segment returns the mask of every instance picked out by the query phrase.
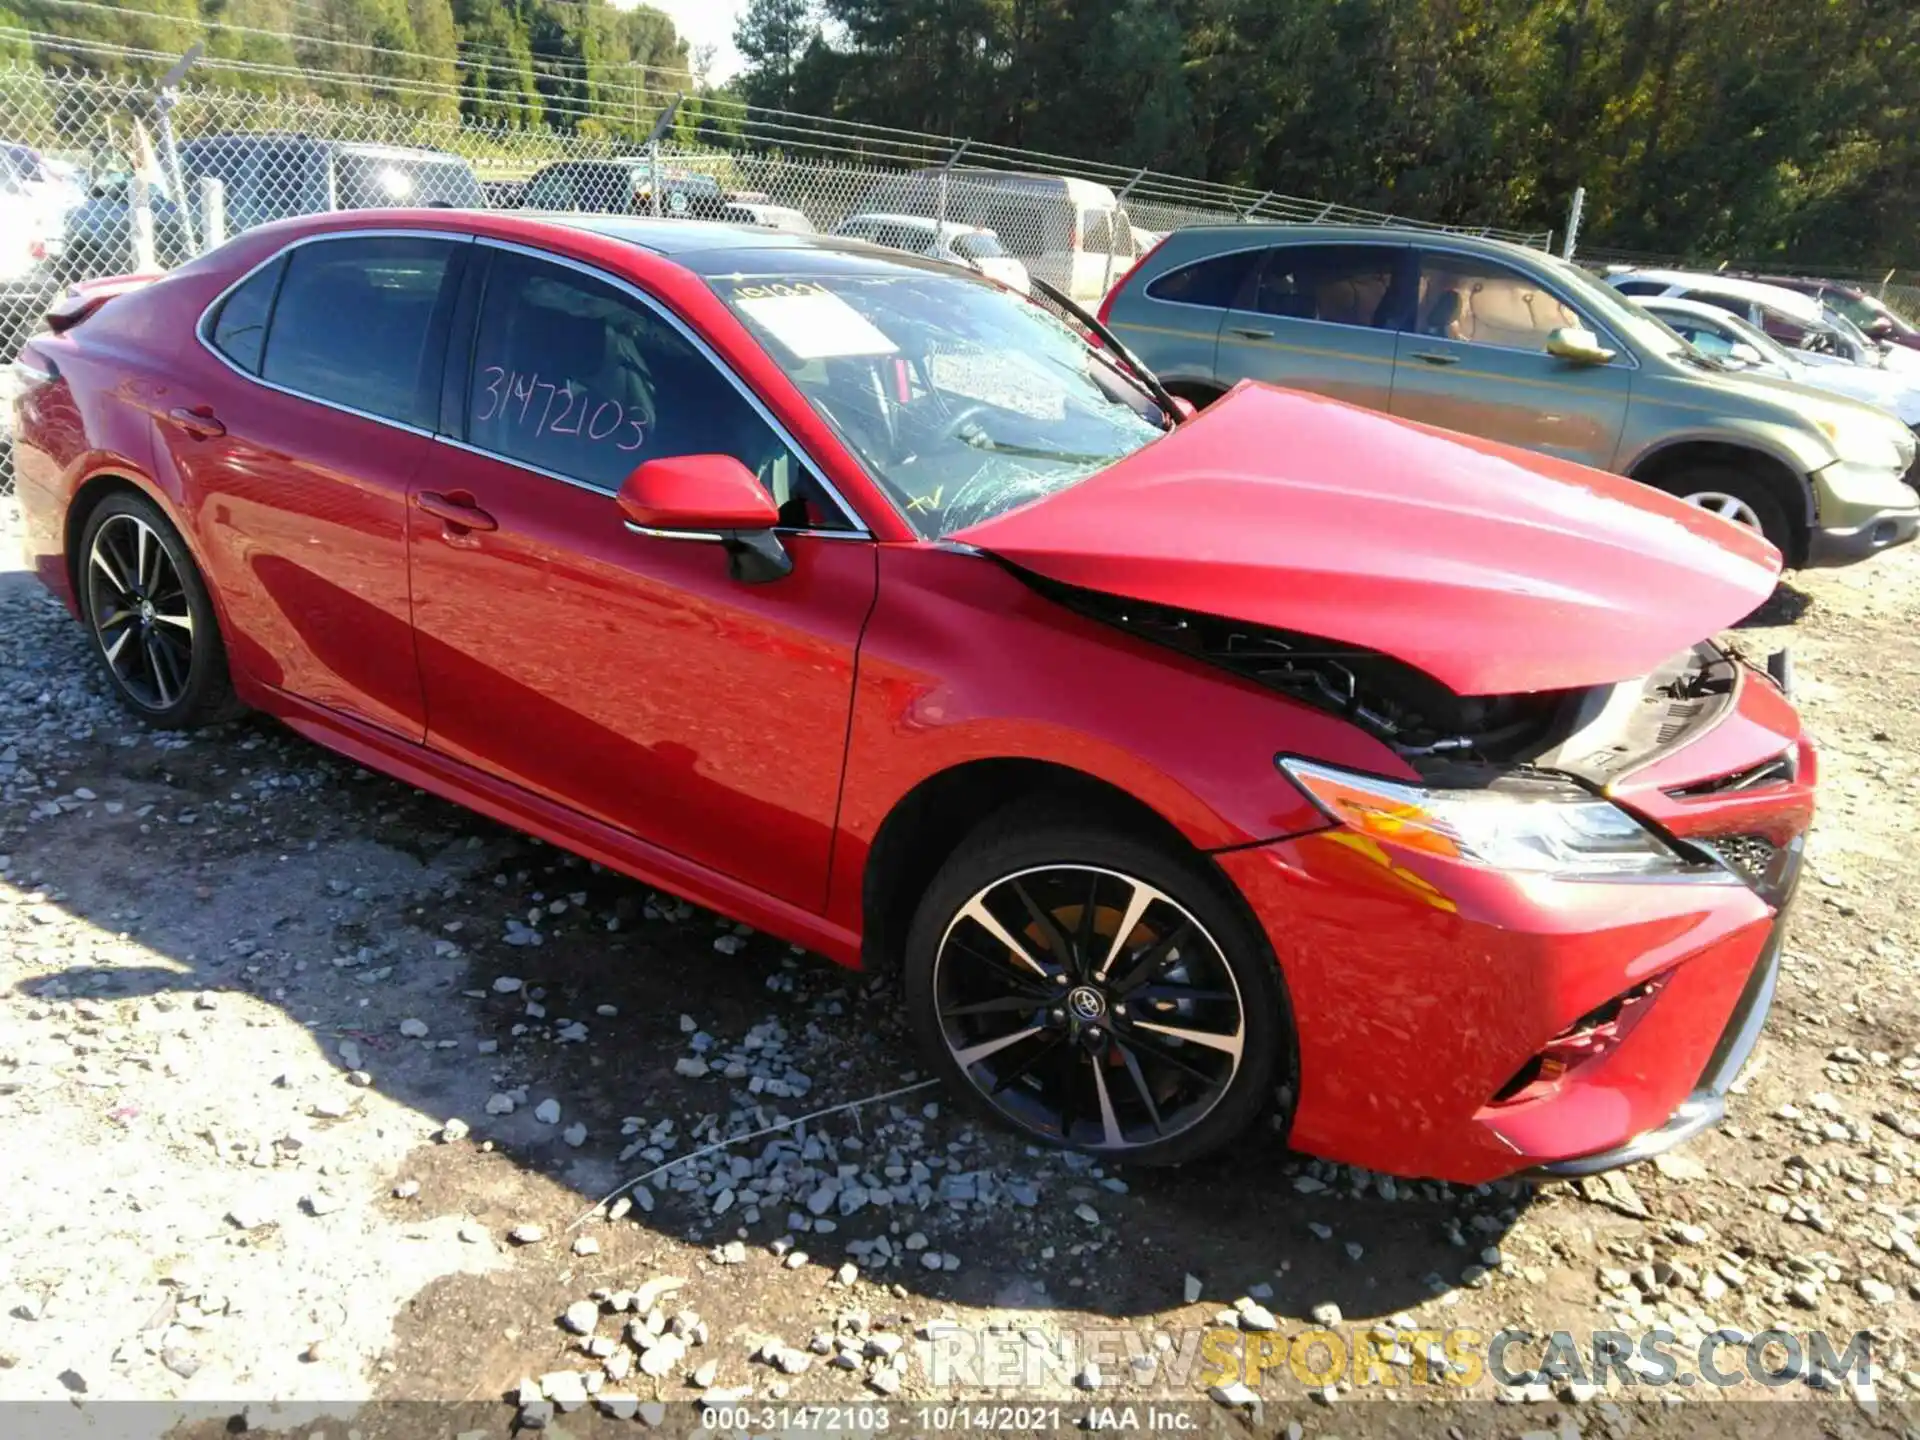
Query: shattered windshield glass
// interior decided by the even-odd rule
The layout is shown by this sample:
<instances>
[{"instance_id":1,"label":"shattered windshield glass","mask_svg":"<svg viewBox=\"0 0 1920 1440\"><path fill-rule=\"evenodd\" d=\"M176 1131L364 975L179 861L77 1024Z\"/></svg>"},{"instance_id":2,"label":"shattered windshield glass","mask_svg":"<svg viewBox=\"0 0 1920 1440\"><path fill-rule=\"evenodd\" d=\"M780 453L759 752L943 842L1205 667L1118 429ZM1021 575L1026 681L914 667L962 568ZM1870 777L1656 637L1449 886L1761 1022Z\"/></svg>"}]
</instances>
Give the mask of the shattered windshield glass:
<instances>
[{"instance_id":1,"label":"shattered windshield glass","mask_svg":"<svg viewBox=\"0 0 1920 1440\"><path fill-rule=\"evenodd\" d=\"M1159 437L1171 421L1137 385L1049 312L1005 290L963 277L917 272L865 275L722 276L710 282L880 483L921 535L937 539L1074 484Z\"/></svg>"}]
</instances>

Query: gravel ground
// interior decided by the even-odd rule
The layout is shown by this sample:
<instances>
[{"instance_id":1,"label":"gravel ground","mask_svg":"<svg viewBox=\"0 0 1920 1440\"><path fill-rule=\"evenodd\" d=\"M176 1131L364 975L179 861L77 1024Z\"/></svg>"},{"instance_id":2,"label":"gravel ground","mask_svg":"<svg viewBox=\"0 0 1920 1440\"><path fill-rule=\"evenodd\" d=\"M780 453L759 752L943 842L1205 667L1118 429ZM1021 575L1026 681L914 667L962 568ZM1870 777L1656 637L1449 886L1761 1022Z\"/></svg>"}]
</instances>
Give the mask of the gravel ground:
<instances>
[{"instance_id":1,"label":"gravel ground","mask_svg":"<svg viewBox=\"0 0 1920 1440\"><path fill-rule=\"evenodd\" d=\"M1200 1396L1184 1423L1224 1433L1366 1434L1439 1422L1441 1387L1411 1382L1402 1342L1387 1384L1314 1390L1274 1371L1257 1408L1197 1388L1191 1337L1221 1320L1255 1337L1322 1326L1590 1332L1667 1326L1685 1346L1714 1331L1873 1332L1875 1385L1743 1387L1740 1399L1798 1400L1807 1431L1896 1434L1920 1385L1920 1096L1915 968L1920 890L1899 802L1920 797L1920 649L1909 620L1920 592L1920 548L1848 571L1797 577L1738 639L1756 654L1790 642L1823 765L1823 801L1773 1019L1724 1128L1608 1183L1466 1190L1307 1162L1258 1135L1225 1162L1174 1173L1113 1172L978 1128L918 1073L890 990L365 771L258 719L184 738L146 732L111 703L77 628L19 569L0 570L0 1138L11 1182L0 1210L0 1399L51 1401L66 1415L118 1398L165 1402L140 1423L181 1434L273 1427L370 1401L439 1400L435 1432L495 1435L542 1422L581 1435L628 1422L698 1425L698 1399L890 1403L894 1428L959 1428L917 1411L928 1399L1053 1399L1068 1425L1094 1406ZM1698 1426L1713 1387L1587 1386L1524 1376L1446 1414L1464 1430L1548 1436ZM955 1335L1014 1357L1029 1383L997 1391L954 1379ZM621 1183L711 1145L809 1112L903 1092L689 1159L602 1205ZM0 564L17 565L17 514L0 499Z\"/></svg>"}]
</instances>

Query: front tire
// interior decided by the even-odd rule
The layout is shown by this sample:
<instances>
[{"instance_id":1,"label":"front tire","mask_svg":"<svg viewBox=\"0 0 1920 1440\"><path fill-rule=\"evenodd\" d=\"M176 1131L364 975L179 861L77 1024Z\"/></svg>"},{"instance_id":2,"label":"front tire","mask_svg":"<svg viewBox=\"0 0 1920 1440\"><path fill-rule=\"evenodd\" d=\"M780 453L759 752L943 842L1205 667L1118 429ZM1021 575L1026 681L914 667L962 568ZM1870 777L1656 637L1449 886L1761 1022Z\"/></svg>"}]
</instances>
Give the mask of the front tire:
<instances>
[{"instance_id":1,"label":"front tire","mask_svg":"<svg viewBox=\"0 0 1920 1440\"><path fill-rule=\"evenodd\" d=\"M112 687L122 702L148 723L163 729L192 728L231 718L239 712L211 599L183 539L156 505L139 494L122 491L108 496L90 513L81 535L76 586L83 616Z\"/></svg>"},{"instance_id":2,"label":"front tire","mask_svg":"<svg viewBox=\"0 0 1920 1440\"><path fill-rule=\"evenodd\" d=\"M1657 482L1657 487L1689 503L1756 530L1790 559L1794 554L1794 530L1785 508L1774 491L1764 480L1731 466L1707 465L1687 468Z\"/></svg>"},{"instance_id":3,"label":"front tire","mask_svg":"<svg viewBox=\"0 0 1920 1440\"><path fill-rule=\"evenodd\" d=\"M1267 1104L1290 1054L1291 1038L1277 966L1266 942L1200 860L1097 823L1043 820L1023 806L975 832L940 870L918 907L907 941L904 993L918 1040L939 1074L988 1116L1041 1142L1138 1164L1173 1165L1216 1151L1239 1136Z\"/></svg>"}]
</instances>

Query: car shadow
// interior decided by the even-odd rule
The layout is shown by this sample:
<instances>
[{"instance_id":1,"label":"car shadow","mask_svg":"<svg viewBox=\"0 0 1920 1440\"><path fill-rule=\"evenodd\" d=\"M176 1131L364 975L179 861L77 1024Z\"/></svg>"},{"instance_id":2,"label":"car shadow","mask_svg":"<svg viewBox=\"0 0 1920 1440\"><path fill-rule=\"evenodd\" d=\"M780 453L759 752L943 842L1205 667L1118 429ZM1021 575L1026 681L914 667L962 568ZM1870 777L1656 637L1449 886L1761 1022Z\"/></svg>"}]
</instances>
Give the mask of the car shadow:
<instances>
[{"instance_id":1,"label":"car shadow","mask_svg":"<svg viewBox=\"0 0 1920 1440\"><path fill-rule=\"evenodd\" d=\"M1789 580L1782 578L1766 601L1732 627L1737 630L1764 628L1790 625L1798 622L1812 605L1812 597Z\"/></svg>"},{"instance_id":2,"label":"car shadow","mask_svg":"<svg viewBox=\"0 0 1920 1440\"><path fill-rule=\"evenodd\" d=\"M56 813L0 832L12 862L2 878L38 909L55 911L140 952L125 963L50 964L15 983L13 995L49 1006L141 999L179 1011L231 994L276 1007L311 1037L314 1085L364 1085L420 1117L417 1173L439 1173L438 1201L508 1227L498 1181L458 1167L477 1152L540 1185L554 1231L656 1161L641 1150L648 1128L672 1118L681 1137L720 1138L924 1081L893 985L813 958L340 758L257 716L181 740L118 718L99 724L62 775ZM1017 1314L1201 1321L1241 1296L1303 1322L1329 1303L1354 1322L1461 1295L1533 1197L1524 1184L1469 1188L1390 1180L1292 1155L1269 1119L1214 1160L1158 1172L1042 1150L976 1119L939 1088L832 1116L801 1131L878 1170L886 1157L929 1166L935 1198L829 1211L836 1228L795 1237L830 1268L878 1237L891 1237L892 1264L859 1255L866 1278L925 1305ZM713 1196L679 1193L671 1170L648 1185L656 1206L628 1214L644 1258L741 1239L766 1247L815 1215L794 1192L718 1215ZM806 1090L777 1098L683 1061L737 1050L773 1021ZM31 663L56 699L75 685L96 704L105 693L75 625ZM551 1303L499 1293L507 1334L549 1323ZM899 1250L913 1230L962 1263L934 1270ZM546 1096L588 1132L577 1146L534 1112ZM427 1145L423 1137L454 1116L472 1132L456 1145ZM39 602L0 584L0 613ZM496 1278L463 1274L441 1283L483 1292ZM512 1114L489 1114L490 1097L517 1090ZM764 1136L729 1152L753 1160L768 1146ZM403 1037L401 1019L421 1021L426 1038ZM563 1039L564 1021L585 1025L586 1040ZM554 1285L574 1274L555 1258Z\"/></svg>"}]
</instances>

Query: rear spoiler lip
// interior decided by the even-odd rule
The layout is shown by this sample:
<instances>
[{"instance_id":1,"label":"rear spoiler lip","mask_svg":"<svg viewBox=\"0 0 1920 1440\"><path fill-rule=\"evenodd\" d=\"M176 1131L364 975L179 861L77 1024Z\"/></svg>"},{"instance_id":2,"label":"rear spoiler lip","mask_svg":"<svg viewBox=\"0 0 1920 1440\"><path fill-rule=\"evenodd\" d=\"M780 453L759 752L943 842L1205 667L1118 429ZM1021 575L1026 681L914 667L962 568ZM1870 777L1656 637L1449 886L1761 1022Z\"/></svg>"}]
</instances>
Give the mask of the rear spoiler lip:
<instances>
[{"instance_id":1,"label":"rear spoiler lip","mask_svg":"<svg viewBox=\"0 0 1920 1440\"><path fill-rule=\"evenodd\" d=\"M105 277L79 282L69 287L63 296L50 307L46 315L47 328L54 334L64 334L101 308L108 300L151 283L161 277L160 271Z\"/></svg>"}]
</instances>

